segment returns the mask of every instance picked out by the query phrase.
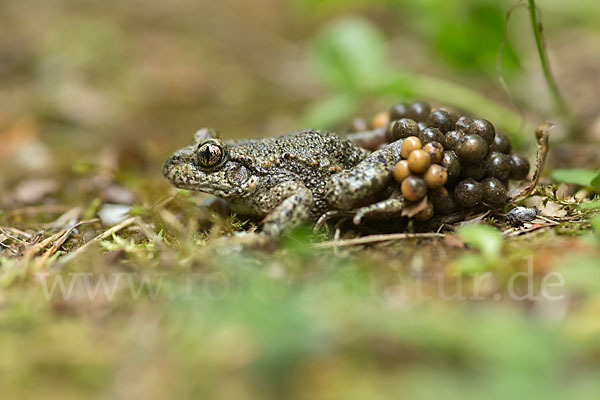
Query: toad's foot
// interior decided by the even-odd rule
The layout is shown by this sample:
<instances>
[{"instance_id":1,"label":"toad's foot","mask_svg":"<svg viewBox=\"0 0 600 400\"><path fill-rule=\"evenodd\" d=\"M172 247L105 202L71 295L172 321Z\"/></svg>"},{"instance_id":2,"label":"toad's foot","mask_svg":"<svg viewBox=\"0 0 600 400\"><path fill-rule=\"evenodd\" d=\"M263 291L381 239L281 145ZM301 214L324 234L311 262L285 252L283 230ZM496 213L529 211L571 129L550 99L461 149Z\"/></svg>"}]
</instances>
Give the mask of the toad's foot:
<instances>
[{"instance_id":1,"label":"toad's foot","mask_svg":"<svg viewBox=\"0 0 600 400\"><path fill-rule=\"evenodd\" d=\"M284 231L294 227L309 219L310 213L314 205L312 192L303 185L295 182L285 182L272 189L271 195L284 200L264 219L263 233L272 237L277 237Z\"/></svg>"},{"instance_id":2,"label":"toad's foot","mask_svg":"<svg viewBox=\"0 0 600 400\"><path fill-rule=\"evenodd\" d=\"M402 198L392 198L380 201L380 202L357 209L353 218L353 222L355 225L359 225L364 217L383 219L400 215L405 206L405 200Z\"/></svg>"},{"instance_id":3,"label":"toad's foot","mask_svg":"<svg viewBox=\"0 0 600 400\"><path fill-rule=\"evenodd\" d=\"M352 220L355 225L359 225L365 217L376 219L382 219L399 216L406 205L404 197L396 197L383 200L374 204L349 211L343 211L335 210L329 211L320 216L316 224L314 229L315 233L331 219L347 218L352 217Z\"/></svg>"},{"instance_id":4,"label":"toad's foot","mask_svg":"<svg viewBox=\"0 0 600 400\"><path fill-rule=\"evenodd\" d=\"M316 234L329 220L353 217L355 215L354 211L349 211L331 210L321 215L315 224L313 231Z\"/></svg>"}]
</instances>

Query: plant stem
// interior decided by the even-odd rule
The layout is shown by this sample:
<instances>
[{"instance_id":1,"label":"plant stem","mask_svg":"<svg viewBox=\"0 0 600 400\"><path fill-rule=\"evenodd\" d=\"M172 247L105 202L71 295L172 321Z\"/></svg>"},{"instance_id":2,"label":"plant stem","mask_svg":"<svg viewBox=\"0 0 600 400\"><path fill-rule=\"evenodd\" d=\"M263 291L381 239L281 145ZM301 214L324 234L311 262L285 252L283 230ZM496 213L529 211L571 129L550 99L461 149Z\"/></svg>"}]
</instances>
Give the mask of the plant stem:
<instances>
[{"instance_id":1,"label":"plant stem","mask_svg":"<svg viewBox=\"0 0 600 400\"><path fill-rule=\"evenodd\" d=\"M550 66L544 45L541 31L537 16L537 10L535 0L528 0L528 6L532 28L540 61L545 79L558 111L572 123L573 121L570 111L567 104L562 96L550 69Z\"/></svg>"}]
</instances>

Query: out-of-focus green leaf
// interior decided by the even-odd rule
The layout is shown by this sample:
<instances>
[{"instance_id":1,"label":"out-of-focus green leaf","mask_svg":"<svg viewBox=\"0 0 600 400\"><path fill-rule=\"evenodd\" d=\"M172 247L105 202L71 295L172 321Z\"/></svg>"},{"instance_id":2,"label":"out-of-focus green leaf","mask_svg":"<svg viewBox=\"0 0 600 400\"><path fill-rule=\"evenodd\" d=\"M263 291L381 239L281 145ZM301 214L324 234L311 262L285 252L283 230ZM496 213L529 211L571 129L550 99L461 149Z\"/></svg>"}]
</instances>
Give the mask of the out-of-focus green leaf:
<instances>
[{"instance_id":1,"label":"out-of-focus green leaf","mask_svg":"<svg viewBox=\"0 0 600 400\"><path fill-rule=\"evenodd\" d=\"M577 168L570 169L558 169L552 172L552 178L557 181L564 183L575 184L586 187L592 188L593 186L592 180L598 179L598 173L594 173L593 171ZM598 187L595 188L597 191Z\"/></svg>"},{"instance_id":2,"label":"out-of-focus green leaf","mask_svg":"<svg viewBox=\"0 0 600 400\"><path fill-rule=\"evenodd\" d=\"M598 293L600 290L600 261L597 256L593 255L573 254L567 254L564 258L560 260L557 266L557 272L563 275L565 281L568 289L578 293Z\"/></svg>"},{"instance_id":3,"label":"out-of-focus green leaf","mask_svg":"<svg viewBox=\"0 0 600 400\"><path fill-rule=\"evenodd\" d=\"M452 264L452 268L455 273L462 275L469 275L481 273L486 271L490 268L490 264L482 255L478 254L466 254L457 258Z\"/></svg>"},{"instance_id":4,"label":"out-of-focus green leaf","mask_svg":"<svg viewBox=\"0 0 600 400\"><path fill-rule=\"evenodd\" d=\"M387 73L386 43L380 32L367 21L355 18L341 20L328 27L323 33L318 36L313 46L312 57L318 77L325 83L337 89L356 91L377 87Z\"/></svg>"},{"instance_id":5,"label":"out-of-focus green leaf","mask_svg":"<svg viewBox=\"0 0 600 400\"><path fill-rule=\"evenodd\" d=\"M504 240L502 234L496 229L487 225L480 224L476 225L468 225L458 228L457 235L469 245L479 250L482 254L466 254L459 257L451 264L455 272L464 275L477 274L486 271L495 267L498 261Z\"/></svg>"},{"instance_id":6,"label":"out-of-focus green leaf","mask_svg":"<svg viewBox=\"0 0 600 400\"><path fill-rule=\"evenodd\" d=\"M398 22L414 36L417 30L435 52L436 59L445 59L454 67L480 74L495 75L497 53L504 37L506 12L511 4L494 0L479 0L475 2L451 2L444 0L424 0L417 2L406 0L385 0L381 1L365 0L296 0L303 8L313 14L355 11L362 12L381 7L387 11L393 11ZM502 61L504 74L516 71L519 65L518 55L511 44L507 42L504 47Z\"/></svg>"},{"instance_id":7,"label":"out-of-focus green leaf","mask_svg":"<svg viewBox=\"0 0 600 400\"><path fill-rule=\"evenodd\" d=\"M578 205L578 208L584 210L593 210L600 209L600 200L593 200L591 201L587 201L583 202Z\"/></svg>"},{"instance_id":8,"label":"out-of-focus green leaf","mask_svg":"<svg viewBox=\"0 0 600 400\"><path fill-rule=\"evenodd\" d=\"M0 288L5 288L10 286L20 275L22 271L21 270L19 264L16 260L0 256Z\"/></svg>"},{"instance_id":9,"label":"out-of-focus green leaf","mask_svg":"<svg viewBox=\"0 0 600 400\"><path fill-rule=\"evenodd\" d=\"M438 53L455 67L487 73L494 73L496 64L497 54L503 39L505 27L505 17L506 9L502 3L484 1L477 2L467 6L458 7L452 2L438 1L436 6L446 9L446 13L431 13L429 18L434 20L429 26L435 30L435 43ZM503 48L503 69L505 73L515 70L519 64L517 54L508 42Z\"/></svg>"},{"instance_id":10,"label":"out-of-focus green leaf","mask_svg":"<svg viewBox=\"0 0 600 400\"><path fill-rule=\"evenodd\" d=\"M591 184L592 187L596 192L600 192L600 170L598 170L593 178L592 177Z\"/></svg>"},{"instance_id":11,"label":"out-of-focus green leaf","mask_svg":"<svg viewBox=\"0 0 600 400\"><path fill-rule=\"evenodd\" d=\"M600 214L597 214L592 218L590 222L596 233L600 235Z\"/></svg>"},{"instance_id":12,"label":"out-of-focus green leaf","mask_svg":"<svg viewBox=\"0 0 600 400\"><path fill-rule=\"evenodd\" d=\"M498 230L490 226L481 224L475 225L467 225L459 228L457 231L458 236L462 238L466 243L480 250L485 259L489 261L494 261L498 259L503 245L503 236Z\"/></svg>"},{"instance_id":13,"label":"out-of-focus green leaf","mask_svg":"<svg viewBox=\"0 0 600 400\"><path fill-rule=\"evenodd\" d=\"M310 104L306 110L303 120L305 126L316 129L327 129L335 126L345 120L348 120L352 114L356 111L358 104L356 97L347 93L341 93Z\"/></svg>"}]
</instances>

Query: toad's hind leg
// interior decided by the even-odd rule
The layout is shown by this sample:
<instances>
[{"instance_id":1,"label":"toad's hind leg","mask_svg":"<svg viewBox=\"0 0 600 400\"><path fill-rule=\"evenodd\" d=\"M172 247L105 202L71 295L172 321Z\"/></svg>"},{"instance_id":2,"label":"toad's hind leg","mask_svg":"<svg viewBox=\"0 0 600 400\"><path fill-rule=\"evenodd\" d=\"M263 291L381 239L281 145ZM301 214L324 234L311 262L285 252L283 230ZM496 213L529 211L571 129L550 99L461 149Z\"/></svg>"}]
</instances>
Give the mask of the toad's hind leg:
<instances>
[{"instance_id":1,"label":"toad's hind leg","mask_svg":"<svg viewBox=\"0 0 600 400\"><path fill-rule=\"evenodd\" d=\"M392 218L400 216L406 204L406 202L399 189L400 188L395 188L387 199L362 207L349 211L331 210L321 216L317 222L315 229L315 232L319 230L329 219L336 219L344 217L352 217L352 220L355 225L359 225L365 217L376 219L383 219Z\"/></svg>"},{"instance_id":2,"label":"toad's hind leg","mask_svg":"<svg viewBox=\"0 0 600 400\"><path fill-rule=\"evenodd\" d=\"M270 236L278 236L285 230L292 228L309 219L311 211L314 206L314 201L312 192L302 185L294 182L280 184L271 190L271 194L284 199L264 220L263 233Z\"/></svg>"},{"instance_id":3,"label":"toad's hind leg","mask_svg":"<svg viewBox=\"0 0 600 400\"><path fill-rule=\"evenodd\" d=\"M353 217L353 222L355 225L359 225L364 217L378 218L381 219L400 215L405 206L405 198L401 196L399 197L391 198L357 209Z\"/></svg>"},{"instance_id":4,"label":"toad's hind leg","mask_svg":"<svg viewBox=\"0 0 600 400\"><path fill-rule=\"evenodd\" d=\"M363 148L370 150L374 150L386 142L386 127L366 131L349 133L345 135L345 137L358 145Z\"/></svg>"},{"instance_id":5,"label":"toad's hind leg","mask_svg":"<svg viewBox=\"0 0 600 400\"><path fill-rule=\"evenodd\" d=\"M331 176L325 187L325 196L328 203L331 208L339 210L350 210L357 204L383 189L391 181L394 166L401 158L400 154L401 140L390 144L379 150L375 151L353 168Z\"/></svg>"}]
</instances>

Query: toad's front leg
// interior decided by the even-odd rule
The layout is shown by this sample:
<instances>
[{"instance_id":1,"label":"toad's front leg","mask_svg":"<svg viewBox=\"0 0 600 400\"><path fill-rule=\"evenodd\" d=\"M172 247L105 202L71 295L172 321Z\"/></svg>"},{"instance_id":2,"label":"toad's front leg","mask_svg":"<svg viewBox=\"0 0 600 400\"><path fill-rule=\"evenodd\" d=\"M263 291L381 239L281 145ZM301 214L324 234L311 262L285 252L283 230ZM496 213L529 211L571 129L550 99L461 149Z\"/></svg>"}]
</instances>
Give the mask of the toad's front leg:
<instances>
[{"instance_id":1,"label":"toad's front leg","mask_svg":"<svg viewBox=\"0 0 600 400\"><path fill-rule=\"evenodd\" d=\"M269 236L278 236L285 230L292 228L309 219L311 211L314 206L314 201L312 193L303 184L295 182L284 182L269 190L268 196L279 203L267 216L264 220L263 233Z\"/></svg>"},{"instance_id":2,"label":"toad's front leg","mask_svg":"<svg viewBox=\"0 0 600 400\"><path fill-rule=\"evenodd\" d=\"M371 154L352 169L333 175L329 180L326 185L325 193L327 201L331 208L337 210L349 210L385 188L389 183L392 177L394 166L401 158L400 148L403 140L398 140Z\"/></svg>"}]
</instances>

